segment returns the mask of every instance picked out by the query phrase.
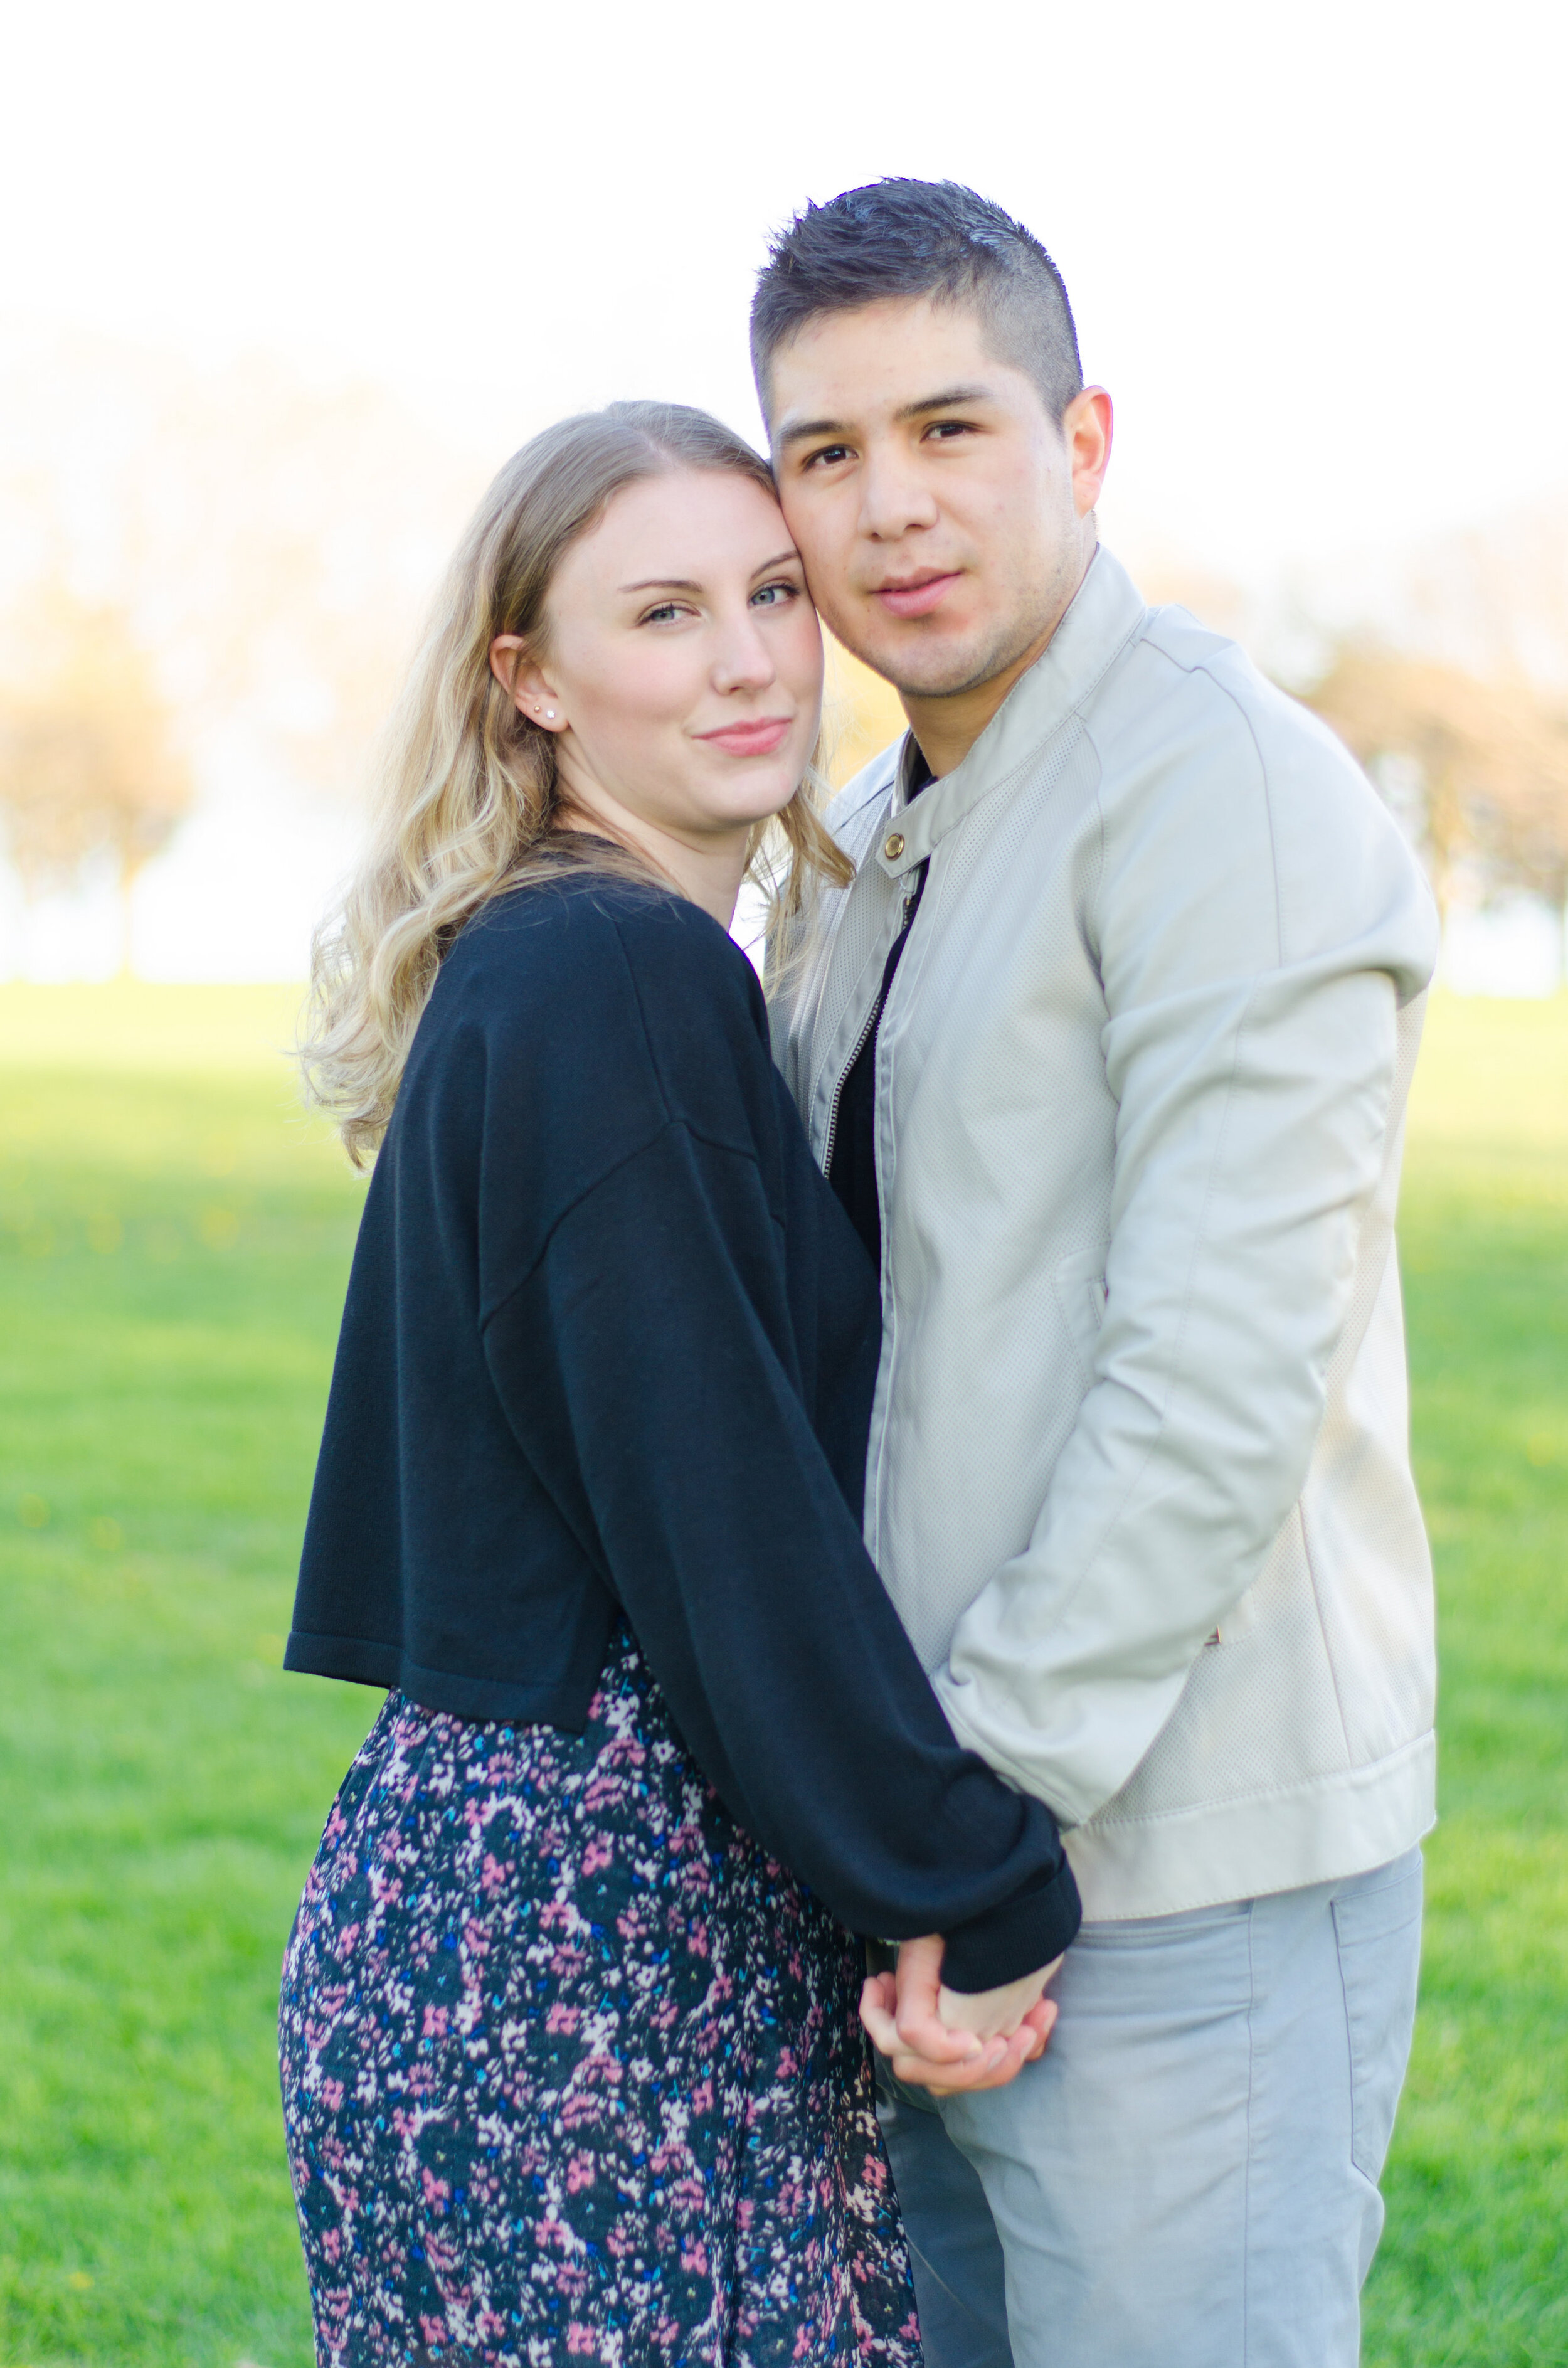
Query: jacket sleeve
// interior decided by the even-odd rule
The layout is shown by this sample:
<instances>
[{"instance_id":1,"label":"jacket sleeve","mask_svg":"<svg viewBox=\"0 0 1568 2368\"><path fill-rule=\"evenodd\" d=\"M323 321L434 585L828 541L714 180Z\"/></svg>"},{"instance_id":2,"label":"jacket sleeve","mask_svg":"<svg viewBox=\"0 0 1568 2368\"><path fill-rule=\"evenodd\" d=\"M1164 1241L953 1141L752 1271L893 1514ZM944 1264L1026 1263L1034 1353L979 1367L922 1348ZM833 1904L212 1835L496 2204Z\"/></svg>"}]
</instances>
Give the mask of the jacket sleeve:
<instances>
[{"instance_id":1,"label":"jacket sleeve","mask_svg":"<svg viewBox=\"0 0 1568 2368\"><path fill-rule=\"evenodd\" d=\"M484 1335L492 1374L518 1442L621 1605L692 1753L738 1821L807 1883L850 1930L896 1940L936 1930L948 1933L947 1979L971 1991L1017 1977L1055 1956L1077 1930L1078 1898L1052 1817L957 1745L873 1566L805 1412L781 1324L782 1241L755 1160L671 1123L562 1216L540 1263L493 1312Z\"/></svg>"},{"instance_id":2,"label":"jacket sleeve","mask_svg":"<svg viewBox=\"0 0 1568 2368\"><path fill-rule=\"evenodd\" d=\"M1153 791L1104 816L1103 866L1091 916L1107 1008L1101 1046L1118 1110L1104 1321L1089 1387L1026 1547L1002 1567L960 1620L936 1686L957 1735L1075 1827L1122 1788L1173 1713L1199 1651L1251 1582L1302 1487L1324 1409L1326 1373L1346 1324L1362 1226L1398 1148L1402 1045L1413 1054L1421 994L1436 957L1435 914L1414 860L1345 753L1281 700L1272 744L1249 716L1165 763Z\"/></svg>"}]
</instances>

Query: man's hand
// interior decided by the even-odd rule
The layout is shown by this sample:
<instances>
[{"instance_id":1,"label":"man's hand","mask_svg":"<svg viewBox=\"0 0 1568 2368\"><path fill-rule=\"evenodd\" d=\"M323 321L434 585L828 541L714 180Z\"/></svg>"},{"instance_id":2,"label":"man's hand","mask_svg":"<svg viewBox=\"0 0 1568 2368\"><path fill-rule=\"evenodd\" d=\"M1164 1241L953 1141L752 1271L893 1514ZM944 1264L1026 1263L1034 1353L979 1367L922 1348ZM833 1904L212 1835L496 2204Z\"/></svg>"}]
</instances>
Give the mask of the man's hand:
<instances>
[{"instance_id":1,"label":"man's hand","mask_svg":"<svg viewBox=\"0 0 1568 2368\"><path fill-rule=\"evenodd\" d=\"M1058 2009L1041 1992L1056 1964L1019 1982L973 1998L941 1988L942 1937L935 1934L902 1944L896 1974L869 1975L862 1992L861 2019L873 2042L901 2080L943 2094L1004 2087L1042 2052Z\"/></svg>"},{"instance_id":2,"label":"man's hand","mask_svg":"<svg viewBox=\"0 0 1568 2368\"><path fill-rule=\"evenodd\" d=\"M980 1993L953 1992L944 1985L939 1991L938 2012L941 2022L949 2030L972 2032L984 2041L996 2036L1012 2037L1042 1998L1043 1993L1063 1961L1060 1955L1044 1967L1012 1983Z\"/></svg>"}]
</instances>

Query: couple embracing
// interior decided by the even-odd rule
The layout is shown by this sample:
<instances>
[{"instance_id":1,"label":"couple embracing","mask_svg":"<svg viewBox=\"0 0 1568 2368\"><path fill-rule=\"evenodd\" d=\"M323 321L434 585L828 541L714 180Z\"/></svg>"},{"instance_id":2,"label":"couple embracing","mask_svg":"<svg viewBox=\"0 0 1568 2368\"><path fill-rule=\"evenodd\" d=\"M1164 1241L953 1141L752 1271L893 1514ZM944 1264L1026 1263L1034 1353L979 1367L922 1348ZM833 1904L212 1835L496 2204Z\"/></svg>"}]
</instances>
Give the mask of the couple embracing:
<instances>
[{"instance_id":1,"label":"couple embracing","mask_svg":"<svg viewBox=\"0 0 1568 2368\"><path fill-rule=\"evenodd\" d=\"M997 208L955 185L889 181L807 210L778 240L757 283L751 338L771 463L702 413L639 402L560 423L504 468L461 542L384 753L381 835L318 954L309 1074L358 1159L375 1148L309 1522L288 1666L390 1690L333 1809L286 1953L281 2026L286 2120L322 2368L399 2362L1023 2368L1349 2368L1413 2015L1434 1768L1431 1575L1409 1464L1394 1211L1403 1115L1437 928L1420 873L1368 784L1325 731L1181 610L1150 609L1095 532L1111 406L1083 377L1066 291L1043 248ZM824 658L817 616L900 692L911 728L820 817L812 795ZM727 928L748 872L769 896L766 997Z\"/></svg>"}]
</instances>

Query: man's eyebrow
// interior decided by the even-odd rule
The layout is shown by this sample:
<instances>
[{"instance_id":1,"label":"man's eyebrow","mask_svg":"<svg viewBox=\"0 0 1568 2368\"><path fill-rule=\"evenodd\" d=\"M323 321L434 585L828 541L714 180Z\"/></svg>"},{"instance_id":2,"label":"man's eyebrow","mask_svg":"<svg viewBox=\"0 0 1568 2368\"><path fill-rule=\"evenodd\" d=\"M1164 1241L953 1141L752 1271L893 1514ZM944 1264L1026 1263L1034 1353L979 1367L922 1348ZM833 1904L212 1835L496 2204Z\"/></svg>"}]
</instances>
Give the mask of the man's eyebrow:
<instances>
[{"instance_id":1,"label":"man's eyebrow","mask_svg":"<svg viewBox=\"0 0 1568 2368\"><path fill-rule=\"evenodd\" d=\"M785 421L778 432L778 443L782 446L808 438L839 434L843 432L842 424L830 418L796 422Z\"/></svg>"},{"instance_id":2,"label":"man's eyebrow","mask_svg":"<svg viewBox=\"0 0 1568 2368\"><path fill-rule=\"evenodd\" d=\"M894 416L898 421L903 422L934 411L959 408L994 399L993 391L983 385L974 384L953 387L902 406Z\"/></svg>"},{"instance_id":3,"label":"man's eyebrow","mask_svg":"<svg viewBox=\"0 0 1568 2368\"><path fill-rule=\"evenodd\" d=\"M994 399L994 391L982 384L953 386L901 406L893 416L897 422L903 423L937 411L958 408ZM847 431L843 422L830 417L797 422L786 421L779 429L778 439L780 448L810 438L844 436Z\"/></svg>"}]
</instances>

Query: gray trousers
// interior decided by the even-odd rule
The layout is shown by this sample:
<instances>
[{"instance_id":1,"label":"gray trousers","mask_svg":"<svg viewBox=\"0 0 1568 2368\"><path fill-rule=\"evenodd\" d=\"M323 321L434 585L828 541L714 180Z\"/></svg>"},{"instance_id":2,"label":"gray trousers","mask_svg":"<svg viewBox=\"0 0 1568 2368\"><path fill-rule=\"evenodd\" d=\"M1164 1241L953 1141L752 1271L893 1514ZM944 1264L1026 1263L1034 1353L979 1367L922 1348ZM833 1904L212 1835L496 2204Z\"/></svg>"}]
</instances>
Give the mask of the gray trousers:
<instances>
[{"instance_id":1,"label":"gray trousers","mask_svg":"<svg viewBox=\"0 0 1568 2368\"><path fill-rule=\"evenodd\" d=\"M1052 1987L1061 2013L1045 2055L1004 2090L939 2100L899 2083L880 2064L881 2115L910 2238L927 2368L1354 2368L1359 2354L1359 2293L1383 2226L1380 2179L1412 2039L1419 1954L1423 1871L1419 1850L1360 1877L1187 1914L1084 1927Z\"/></svg>"}]
</instances>

